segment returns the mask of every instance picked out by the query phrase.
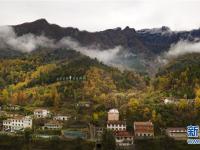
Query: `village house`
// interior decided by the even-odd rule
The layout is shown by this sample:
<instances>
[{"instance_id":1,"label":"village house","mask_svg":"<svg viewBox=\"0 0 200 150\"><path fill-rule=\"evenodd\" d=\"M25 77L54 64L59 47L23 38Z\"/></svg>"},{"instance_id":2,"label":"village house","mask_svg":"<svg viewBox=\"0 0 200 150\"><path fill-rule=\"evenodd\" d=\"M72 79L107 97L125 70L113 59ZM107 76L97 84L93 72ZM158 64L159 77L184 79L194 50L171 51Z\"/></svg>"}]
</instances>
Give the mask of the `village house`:
<instances>
[{"instance_id":1,"label":"village house","mask_svg":"<svg viewBox=\"0 0 200 150\"><path fill-rule=\"evenodd\" d=\"M56 130L62 129L62 125L59 121L53 120L49 121L49 122L44 124L43 129Z\"/></svg>"},{"instance_id":2,"label":"village house","mask_svg":"<svg viewBox=\"0 0 200 150\"><path fill-rule=\"evenodd\" d=\"M110 109L108 112L108 121L119 121L119 111L116 109Z\"/></svg>"},{"instance_id":3,"label":"village house","mask_svg":"<svg viewBox=\"0 0 200 150\"><path fill-rule=\"evenodd\" d=\"M124 121L107 121L107 129L109 129L115 131L125 131L126 129L126 122Z\"/></svg>"},{"instance_id":4,"label":"village house","mask_svg":"<svg viewBox=\"0 0 200 150\"><path fill-rule=\"evenodd\" d=\"M59 114L55 116L54 115L53 120L63 121L67 121L70 117L70 116L63 115L59 115Z\"/></svg>"},{"instance_id":5,"label":"village house","mask_svg":"<svg viewBox=\"0 0 200 150\"><path fill-rule=\"evenodd\" d=\"M126 122L124 121L120 121L119 118L119 111L116 109L111 109L108 111L108 115L107 128L108 129L115 131L125 131L126 129Z\"/></svg>"},{"instance_id":6,"label":"village house","mask_svg":"<svg viewBox=\"0 0 200 150\"><path fill-rule=\"evenodd\" d=\"M127 131L118 131L114 132L116 143L118 146L129 146L134 144L134 138L133 134L132 134Z\"/></svg>"},{"instance_id":7,"label":"village house","mask_svg":"<svg viewBox=\"0 0 200 150\"><path fill-rule=\"evenodd\" d=\"M46 109L40 109L42 108L38 109L35 109L34 112L34 117L39 118L45 118L50 116L50 112Z\"/></svg>"},{"instance_id":8,"label":"village house","mask_svg":"<svg viewBox=\"0 0 200 150\"><path fill-rule=\"evenodd\" d=\"M152 122L148 121L146 122L134 122L134 135L136 139L154 138L152 137L154 137L154 127Z\"/></svg>"},{"instance_id":9,"label":"village house","mask_svg":"<svg viewBox=\"0 0 200 150\"><path fill-rule=\"evenodd\" d=\"M11 132L20 131L24 131L25 128L32 128L32 118L29 116L18 116L10 119L4 120L3 121L3 130L6 131Z\"/></svg>"},{"instance_id":10,"label":"village house","mask_svg":"<svg viewBox=\"0 0 200 150\"><path fill-rule=\"evenodd\" d=\"M121 147L123 147L132 146L134 141L134 137L133 134L132 134L127 131L126 130L126 121L120 121L119 118L119 111L116 109L110 109L108 112L108 118L107 125L107 129L112 130L114 133L115 138L116 142L117 145Z\"/></svg>"},{"instance_id":11,"label":"village house","mask_svg":"<svg viewBox=\"0 0 200 150\"><path fill-rule=\"evenodd\" d=\"M186 128L182 127L174 127L172 128L168 128L164 131L166 131L166 135L176 140L186 140L187 138L187 132Z\"/></svg>"}]
</instances>

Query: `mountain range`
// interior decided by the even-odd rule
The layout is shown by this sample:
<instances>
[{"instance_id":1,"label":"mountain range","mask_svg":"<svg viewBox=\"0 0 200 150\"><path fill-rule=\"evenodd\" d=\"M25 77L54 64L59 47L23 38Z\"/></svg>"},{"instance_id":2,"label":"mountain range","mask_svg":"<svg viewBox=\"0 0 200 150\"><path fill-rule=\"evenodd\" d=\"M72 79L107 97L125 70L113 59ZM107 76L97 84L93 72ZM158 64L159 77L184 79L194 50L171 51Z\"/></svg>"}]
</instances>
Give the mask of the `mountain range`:
<instances>
[{"instance_id":1,"label":"mountain range","mask_svg":"<svg viewBox=\"0 0 200 150\"><path fill-rule=\"evenodd\" d=\"M189 31L171 31L168 27L164 26L159 28L136 30L133 28L127 27L123 29L119 28L105 30L96 32L80 31L79 29L71 27L62 27L58 25L50 23L44 19L40 19L35 21L11 26L15 33L17 38L26 37L25 35L43 36L53 41L58 42L64 38L69 38L78 43L79 48L78 52L82 52L82 49L86 48L90 50L89 53L92 53L92 50L100 52L106 52L104 51L115 49L116 47L120 47L118 51L116 51L114 58L110 61L105 62L106 63L125 69L135 70L140 72L154 74L160 66L160 61L158 58L168 52L171 47L181 41L193 42L197 42L200 37L200 29L197 29ZM0 55L2 57L18 56L21 52L13 50L13 47L9 47L8 43L6 49L5 47L1 48ZM98 53L93 56L98 58L98 56L102 53ZM76 49L77 46L71 46L71 48ZM2 37L0 37L0 41L2 41ZM42 47L41 43L38 47ZM70 45L69 41L67 45ZM105 57L104 55L101 57ZM104 62L104 58L102 61ZM107 52L110 53L110 51Z\"/></svg>"}]
</instances>

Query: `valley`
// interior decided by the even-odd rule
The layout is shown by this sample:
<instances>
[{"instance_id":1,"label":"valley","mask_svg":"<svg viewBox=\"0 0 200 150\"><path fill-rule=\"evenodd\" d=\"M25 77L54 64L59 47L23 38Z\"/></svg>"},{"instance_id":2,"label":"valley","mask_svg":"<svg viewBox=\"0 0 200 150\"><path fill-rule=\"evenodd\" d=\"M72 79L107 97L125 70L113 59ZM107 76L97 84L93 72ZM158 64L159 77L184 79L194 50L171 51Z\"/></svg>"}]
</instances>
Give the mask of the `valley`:
<instances>
[{"instance_id":1,"label":"valley","mask_svg":"<svg viewBox=\"0 0 200 150\"><path fill-rule=\"evenodd\" d=\"M123 133L134 138L134 147L138 150L143 149L145 143L151 144L154 149L166 149L170 147L163 147L162 143L167 141L178 149L187 149L186 138L186 132L184 131L184 140L180 141L166 133L171 128L185 128L189 125L200 125L200 54L192 49L186 53L168 58L166 53L177 51L177 47L172 49L173 45L182 40L186 40L199 43L195 40L200 37L200 30L174 32L165 26L158 29L147 29L136 31L135 29L127 27L124 29L119 28L96 32L79 31L78 29L70 27L66 28L53 24L48 23L45 19L41 19L30 23L26 23L14 26L12 26L12 30L0 30L0 72L0 102L1 110L0 114L1 132L0 138L11 139L15 138L19 143L22 142L25 149L30 146L30 149L50 149L49 144L53 150L56 146L56 142L60 143L59 149L78 149L85 146L84 150L92 149L102 140L97 133L106 134L112 139L122 135L114 132L113 135L102 131L107 129L109 119L108 114L109 110L116 109L119 114L118 119L113 121L125 122L126 129ZM135 127L132 125L136 122L151 122L153 126L153 137L149 139L145 138L141 140L135 139ZM30 116L33 124L30 129L21 128L24 131L15 130L9 131L13 128L6 128L5 122L14 119L19 116L23 117ZM39 118L35 117L35 110L39 110L49 111L51 116ZM0 148L10 147L12 149L17 145L19 149L23 149L17 144L4 142L0 143ZM65 120L60 120L55 123L54 117L64 117L68 118ZM157 59L166 59L165 64ZM117 143L117 148L120 149L120 143ZM77 147L72 142L79 143ZM200 148L193 146L194 150ZM44 138L52 136L56 138Z\"/></svg>"}]
</instances>

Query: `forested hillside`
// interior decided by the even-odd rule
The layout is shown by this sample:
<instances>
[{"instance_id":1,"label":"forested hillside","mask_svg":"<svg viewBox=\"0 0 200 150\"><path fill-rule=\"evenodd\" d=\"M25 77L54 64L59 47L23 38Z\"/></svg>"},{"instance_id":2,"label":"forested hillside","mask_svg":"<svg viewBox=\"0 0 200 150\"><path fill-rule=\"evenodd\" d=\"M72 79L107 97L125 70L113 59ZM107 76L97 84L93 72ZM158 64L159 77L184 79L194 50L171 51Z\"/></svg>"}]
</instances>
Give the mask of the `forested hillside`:
<instances>
[{"instance_id":1,"label":"forested hillside","mask_svg":"<svg viewBox=\"0 0 200 150\"><path fill-rule=\"evenodd\" d=\"M77 115L76 109L75 107L78 102L89 102L93 104L90 110L84 110L86 116L88 117L88 111L93 113L97 116L106 116L106 108L116 107L116 106L120 108L122 104L127 104L130 98L135 96L139 92L144 90L149 81L145 77L133 72L127 71L120 71L116 68L109 67L100 62L96 59L92 59L77 52L69 49L44 50L40 49L15 58L1 59L0 62L0 102L3 104L16 104L32 108L37 107L48 107L55 111L57 110L61 112L64 111L70 112L75 115ZM96 119L91 116L90 119Z\"/></svg>"},{"instance_id":2,"label":"forested hillside","mask_svg":"<svg viewBox=\"0 0 200 150\"><path fill-rule=\"evenodd\" d=\"M200 55L198 54L186 54L188 55L180 56L180 57L173 60L163 68L161 68L159 73L157 75L156 79L153 84L154 84L154 88L159 90L163 92L168 96L175 96L180 98L184 97L185 98L194 98L195 96L195 89L199 88L200 82Z\"/></svg>"}]
</instances>

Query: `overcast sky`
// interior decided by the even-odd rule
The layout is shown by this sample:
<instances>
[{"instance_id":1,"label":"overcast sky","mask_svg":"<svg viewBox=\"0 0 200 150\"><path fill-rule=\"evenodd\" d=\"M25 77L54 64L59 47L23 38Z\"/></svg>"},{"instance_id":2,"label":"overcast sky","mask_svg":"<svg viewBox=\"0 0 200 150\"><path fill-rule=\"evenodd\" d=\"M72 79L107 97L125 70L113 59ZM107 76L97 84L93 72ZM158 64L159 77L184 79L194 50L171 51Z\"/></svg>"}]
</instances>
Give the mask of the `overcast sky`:
<instances>
[{"instance_id":1,"label":"overcast sky","mask_svg":"<svg viewBox=\"0 0 200 150\"><path fill-rule=\"evenodd\" d=\"M20 23L33 21L40 18L45 18L51 23L55 23L59 25L67 27L68 26L78 27L80 30L97 31L106 29L111 28L128 26L137 29L159 27L164 25L169 27L173 30L188 30L200 27L200 0L0 0L0 25L9 25L20 24Z\"/></svg>"}]
</instances>

